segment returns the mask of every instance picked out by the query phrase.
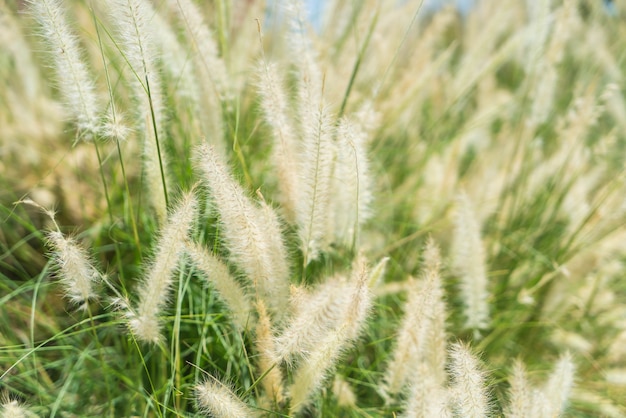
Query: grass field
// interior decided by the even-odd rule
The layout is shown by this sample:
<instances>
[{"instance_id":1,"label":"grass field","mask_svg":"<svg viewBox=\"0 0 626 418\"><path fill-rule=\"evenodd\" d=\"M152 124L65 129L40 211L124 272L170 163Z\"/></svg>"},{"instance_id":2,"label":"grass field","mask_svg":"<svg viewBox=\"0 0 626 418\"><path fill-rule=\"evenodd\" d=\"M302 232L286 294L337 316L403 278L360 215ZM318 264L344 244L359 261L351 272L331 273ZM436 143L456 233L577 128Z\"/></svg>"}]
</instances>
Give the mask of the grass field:
<instances>
[{"instance_id":1,"label":"grass field","mask_svg":"<svg viewBox=\"0 0 626 418\"><path fill-rule=\"evenodd\" d=\"M329 1L316 29L296 2L157 0L1 0L0 9L0 414L4 417L559 417L626 417L626 185L624 167L626 133L624 2L614 1L615 13L608 13L601 2L577 0L479 1L465 15L450 7L426 13L418 1Z\"/></svg>"}]
</instances>

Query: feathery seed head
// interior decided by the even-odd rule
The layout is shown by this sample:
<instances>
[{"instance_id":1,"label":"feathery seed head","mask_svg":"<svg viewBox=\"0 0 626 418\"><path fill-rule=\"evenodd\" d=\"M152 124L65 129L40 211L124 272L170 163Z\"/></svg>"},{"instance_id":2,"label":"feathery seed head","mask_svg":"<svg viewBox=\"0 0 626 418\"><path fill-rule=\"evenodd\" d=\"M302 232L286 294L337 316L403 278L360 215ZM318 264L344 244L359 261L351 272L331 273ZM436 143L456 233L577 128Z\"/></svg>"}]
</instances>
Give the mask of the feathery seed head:
<instances>
[{"instance_id":1,"label":"feathery seed head","mask_svg":"<svg viewBox=\"0 0 626 418\"><path fill-rule=\"evenodd\" d=\"M390 395L397 394L406 386L412 387L412 391L420 391L422 376L415 373L416 369L426 369L435 385L443 385L445 378L445 356L441 353L446 351L446 336L445 325L446 311L443 290L439 271L440 263L440 257L438 249L433 240L428 239L423 255L424 261L421 276L421 287L414 279L408 294L408 298L405 304L405 313L398 333L397 342L385 375L385 391Z\"/></svg>"},{"instance_id":2,"label":"feathery seed head","mask_svg":"<svg viewBox=\"0 0 626 418\"><path fill-rule=\"evenodd\" d=\"M369 281L368 285L370 289L374 289L380 285L384 276L386 272L387 265L391 257L383 257L378 263L377 265L373 267L369 276Z\"/></svg>"},{"instance_id":3,"label":"feathery seed head","mask_svg":"<svg viewBox=\"0 0 626 418\"><path fill-rule=\"evenodd\" d=\"M122 50L134 74L134 79L141 84L144 89L149 88L145 84L147 80L156 75L155 70L155 45L150 27L150 23L151 17L155 12L150 4L144 0L112 0L108 5L108 10L113 20L118 26L118 32L122 46Z\"/></svg>"},{"instance_id":4,"label":"feathery seed head","mask_svg":"<svg viewBox=\"0 0 626 418\"><path fill-rule=\"evenodd\" d=\"M370 277L367 262L364 256L361 253L354 262L352 276L350 282L351 287L350 298L350 304L344 320L346 332L346 340L353 341L357 339L364 325L372 307L372 295L368 285Z\"/></svg>"},{"instance_id":5,"label":"feathery seed head","mask_svg":"<svg viewBox=\"0 0 626 418\"><path fill-rule=\"evenodd\" d=\"M531 414L534 408L533 391L528 381L526 371L524 365L519 359L514 362L512 374L510 378L509 403L506 409L505 409L507 417L516 418L532 418Z\"/></svg>"},{"instance_id":6,"label":"feathery seed head","mask_svg":"<svg viewBox=\"0 0 626 418\"><path fill-rule=\"evenodd\" d=\"M191 260L203 274L205 278L212 286L216 290L218 295L232 313L234 317L234 323L243 331L252 320L251 309L252 302L250 298L243 288L231 274L227 265L222 262L219 258L209 252L207 249L196 243L186 242L185 249Z\"/></svg>"},{"instance_id":7,"label":"feathery seed head","mask_svg":"<svg viewBox=\"0 0 626 418\"><path fill-rule=\"evenodd\" d=\"M457 213L453 235L452 254L452 266L454 273L460 277L460 287L465 307L466 327L476 331L487 328L489 323L488 286L486 267L485 252L481 236L480 225L473 208L472 203L466 193L459 193L457 200Z\"/></svg>"},{"instance_id":8,"label":"feathery seed head","mask_svg":"<svg viewBox=\"0 0 626 418\"><path fill-rule=\"evenodd\" d=\"M337 399L338 404L343 407L355 408L357 400L356 395L354 391L348 382L343 379L338 375L336 375L333 383L332 390L333 394Z\"/></svg>"},{"instance_id":9,"label":"feathery seed head","mask_svg":"<svg viewBox=\"0 0 626 418\"><path fill-rule=\"evenodd\" d=\"M274 361L275 353L274 338L273 340L271 319L262 300L258 300L256 305L259 316L256 331L256 344L259 355L259 372L265 374L265 376L261 383L267 396L275 404L279 404L283 402L284 398L283 377L278 364Z\"/></svg>"},{"instance_id":10,"label":"feathery seed head","mask_svg":"<svg viewBox=\"0 0 626 418\"><path fill-rule=\"evenodd\" d=\"M306 263L316 259L320 252L326 250L332 240L328 231L331 197L331 178L335 153L335 146L332 139L333 129L328 109L312 107L306 111L310 112L307 122L304 126L305 131L300 152L299 167L298 192L296 206L296 219L299 229L302 250L305 256Z\"/></svg>"},{"instance_id":11,"label":"feathery seed head","mask_svg":"<svg viewBox=\"0 0 626 418\"><path fill-rule=\"evenodd\" d=\"M102 127L101 133L104 138L109 139L116 142L123 142L127 139L131 132L131 130L128 126L124 124L122 115L117 112L114 116L112 113L108 115L106 120Z\"/></svg>"},{"instance_id":12,"label":"feathery seed head","mask_svg":"<svg viewBox=\"0 0 626 418\"><path fill-rule=\"evenodd\" d=\"M170 8L177 12L186 29L189 42L195 52L194 57L197 66L204 78L209 80L220 99L227 102L231 99L233 94L226 65L224 61L219 55L218 47L214 37L203 17L202 11L190 0L169 0Z\"/></svg>"},{"instance_id":13,"label":"feathery seed head","mask_svg":"<svg viewBox=\"0 0 626 418\"><path fill-rule=\"evenodd\" d=\"M366 132L359 126L343 117L337 129L336 158L333 176L332 195L331 200L334 212L334 235L336 241L347 246L357 245L361 226L371 217L372 185L366 147Z\"/></svg>"},{"instance_id":14,"label":"feathery seed head","mask_svg":"<svg viewBox=\"0 0 626 418\"><path fill-rule=\"evenodd\" d=\"M277 362L292 362L296 356L307 356L315 347L321 338L331 330L338 327L346 310L350 303L350 285L343 277L334 277L319 285L312 292L298 291L292 298L291 305L294 309L294 314L280 335L276 337L275 345L276 349Z\"/></svg>"},{"instance_id":15,"label":"feathery seed head","mask_svg":"<svg viewBox=\"0 0 626 418\"><path fill-rule=\"evenodd\" d=\"M158 316L162 309L166 305L173 281L173 276L185 248L185 243L192 227L197 205L193 192L188 192L181 200L177 207L170 215L166 224L162 229L160 238L157 243L154 257L147 269L138 291L139 295L139 303L134 312L129 313L129 325L134 334L141 340L146 342L157 343L162 339L160 332Z\"/></svg>"},{"instance_id":16,"label":"feathery seed head","mask_svg":"<svg viewBox=\"0 0 626 418\"><path fill-rule=\"evenodd\" d=\"M56 275L59 279L65 291L66 295L71 302L85 308L88 300L96 298L93 286L99 279L101 275L94 266L94 264L84 248L73 238L65 237L60 231L51 231L47 233L47 239L49 244L52 248L52 256L53 263L56 269Z\"/></svg>"},{"instance_id":17,"label":"feathery seed head","mask_svg":"<svg viewBox=\"0 0 626 418\"><path fill-rule=\"evenodd\" d=\"M433 373L428 364L422 362L417 369L411 371L417 376L412 381L408 388L408 394L404 413L401 416L401 418L422 418L427 417L450 418L454 417L450 408L450 396L449 392L441 383Z\"/></svg>"},{"instance_id":18,"label":"feathery seed head","mask_svg":"<svg viewBox=\"0 0 626 418\"><path fill-rule=\"evenodd\" d=\"M452 388L455 408L459 415L468 418L482 418L489 415L490 408L484 372L481 369L479 362L470 351L468 347L464 346L462 343L453 344L449 352L450 358L450 365L449 369L453 382Z\"/></svg>"},{"instance_id":19,"label":"feathery seed head","mask_svg":"<svg viewBox=\"0 0 626 418\"><path fill-rule=\"evenodd\" d=\"M317 61L317 54L309 37L306 32L307 28L307 15L304 2L301 0L283 2L284 7L290 28L289 45L291 56L297 68L299 79L299 94L301 109L300 107L301 118L304 117L301 122L307 118L306 113L311 105L315 103L319 103L322 91L322 74Z\"/></svg>"},{"instance_id":20,"label":"feathery seed head","mask_svg":"<svg viewBox=\"0 0 626 418\"><path fill-rule=\"evenodd\" d=\"M547 404L548 416L552 416L556 417L561 415L564 411L571 391L574 384L575 366L573 362L571 354L567 351L558 361L544 388L543 392L546 396Z\"/></svg>"},{"instance_id":21,"label":"feathery seed head","mask_svg":"<svg viewBox=\"0 0 626 418\"><path fill-rule=\"evenodd\" d=\"M148 0L114 0L105 3L111 19L117 26L118 41L123 55L130 67L130 71L128 75L134 98L137 104L136 125L138 131L144 133L144 142L154 142L157 136L163 138L163 110L162 87L156 59L156 45L154 33L151 24L151 18L157 14Z\"/></svg>"},{"instance_id":22,"label":"feathery seed head","mask_svg":"<svg viewBox=\"0 0 626 418\"><path fill-rule=\"evenodd\" d=\"M7 399L2 401L2 405L0 405L0 413L3 418L25 418L33 416L26 408L21 405L18 401L14 400Z\"/></svg>"},{"instance_id":23,"label":"feathery seed head","mask_svg":"<svg viewBox=\"0 0 626 418\"><path fill-rule=\"evenodd\" d=\"M160 330L161 325L159 319L154 316L149 316L146 314L138 314L133 311L129 311L126 316L128 320L129 326L135 336L141 341L154 344L159 344L164 340Z\"/></svg>"},{"instance_id":24,"label":"feathery seed head","mask_svg":"<svg viewBox=\"0 0 626 418\"><path fill-rule=\"evenodd\" d=\"M291 399L290 415L296 415L306 407L311 400L311 396L320 388L335 366L345 347L344 329L339 328L331 332L318 341L316 345L307 358L296 371L294 376L292 385L290 385L288 392Z\"/></svg>"},{"instance_id":25,"label":"feathery seed head","mask_svg":"<svg viewBox=\"0 0 626 418\"><path fill-rule=\"evenodd\" d=\"M289 119L289 108L287 96L275 65L261 61L258 66L258 87L263 115L266 122L272 129L273 146L272 150L273 156L272 160L276 166L282 203L286 217L291 223L295 222L295 211L298 175L296 158L297 142L294 130Z\"/></svg>"},{"instance_id":26,"label":"feathery seed head","mask_svg":"<svg viewBox=\"0 0 626 418\"><path fill-rule=\"evenodd\" d=\"M42 38L49 47L52 55L59 87L67 108L76 122L78 133L85 139L90 140L99 132L98 103L95 87L86 65L82 59L78 40L66 22L65 11L60 0L29 0L30 10L40 26Z\"/></svg>"},{"instance_id":27,"label":"feathery seed head","mask_svg":"<svg viewBox=\"0 0 626 418\"><path fill-rule=\"evenodd\" d=\"M196 399L200 410L205 413L215 418L246 418L255 416L253 411L226 386L214 378L210 377L209 379L195 387Z\"/></svg>"},{"instance_id":28,"label":"feathery seed head","mask_svg":"<svg viewBox=\"0 0 626 418\"><path fill-rule=\"evenodd\" d=\"M205 144L198 148L196 160L203 175L203 180L209 189L220 217L222 236L229 253L229 257L246 275L254 285L257 295L265 301L273 314L280 316L284 314L287 301L289 270L279 222L270 206L259 206L248 197L241 186L233 178L228 169L211 146Z\"/></svg>"},{"instance_id":29,"label":"feathery seed head","mask_svg":"<svg viewBox=\"0 0 626 418\"><path fill-rule=\"evenodd\" d=\"M151 22L156 13L148 0L113 0L104 3L111 19L117 26L118 43L125 60L130 66L128 77L135 105L135 129L140 135L142 147L142 158L145 181L148 191L148 197L161 225L165 222L167 215L167 202L168 162L162 146L165 134L164 121L162 85L156 59L156 44Z\"/></svg>"},{"instance_id":30,"label":"feathery seed head","mask_svg":"<svg viewBox=\"0 0 626 418\"><path fill-rule=\"evenodd\" d=\"M280 335L276 337L275 343L277 362L285 361L291 364L294 359L299 356L307 358L316 348L319 341L330 332L342 331L341 337L345 343L353 341L357 339L370 311L372 298L368 285L369 277L364 260L359 258L353 269L350 281L340 276L336 276L317 286L313 292L297 292L291 304L294 308L295 312L291 319Z\"/></svg>"},{"instance_id":31,"label":"feathery seed head","mask_svg":"<svg viewBox=\"0 0 626 418\"><path fill-rule=\"evenodd\" d=\"M358 338L360 332L367 318L371 304L371 295L367 286L368 278L365 260L359 255L354 266L351 280L346 283L345 293L348 299L335 309L336 313L311 321L312 317L308 317L311 323L326 322L325 327L321 327L320 332L315 341L311 343L306 359L295 372L293 383L288 390L291 397L291 412L296 413L302 410L308 403L312 394L318 390L335 365L343 351ZM301 336L306 334L300 332ZM317 314L324 313L318 311Z\"/></svg>"}]
</instances>

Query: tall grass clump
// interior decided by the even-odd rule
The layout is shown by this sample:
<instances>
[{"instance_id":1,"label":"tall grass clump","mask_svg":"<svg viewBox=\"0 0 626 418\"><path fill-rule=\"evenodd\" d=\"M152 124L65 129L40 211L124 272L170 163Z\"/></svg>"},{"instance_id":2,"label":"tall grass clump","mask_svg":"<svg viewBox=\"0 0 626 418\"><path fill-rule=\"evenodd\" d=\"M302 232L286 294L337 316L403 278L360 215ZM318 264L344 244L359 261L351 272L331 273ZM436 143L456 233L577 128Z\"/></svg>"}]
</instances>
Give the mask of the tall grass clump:
<instances>
[{"instance_id":1,"label":"tall grass clump","mask_svg":"<svg viewBox=\"0 0 626 418\"><path fill-rule=\"evenodd\" d=\"M525 2L476 1L470 10L406 2L325 2L320 15L312 18L301 1L196 2L189 0L32 0L0 3L0 416L290 417L626 417L626 289L623 283L626 229L624 155L626 122L623 3L568 0Z\"/></svg>"}]
</instances>

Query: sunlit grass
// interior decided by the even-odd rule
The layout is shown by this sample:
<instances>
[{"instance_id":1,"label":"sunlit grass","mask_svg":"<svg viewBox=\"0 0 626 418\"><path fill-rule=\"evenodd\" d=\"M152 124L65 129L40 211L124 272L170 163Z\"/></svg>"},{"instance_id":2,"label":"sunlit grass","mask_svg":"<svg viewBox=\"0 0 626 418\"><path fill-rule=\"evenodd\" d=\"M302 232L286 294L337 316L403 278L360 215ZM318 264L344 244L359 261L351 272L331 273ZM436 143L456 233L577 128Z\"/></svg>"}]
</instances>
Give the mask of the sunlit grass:
<instances>
[{"instance_id":1,"label":"sunlit grass","mask_svg":"<svg viewBox=\"0 0 626 418\"><path fill-rule=\"evenodd\" d=\"M553 411L571 417L626 416L626 304L623 268L626 213L624 201L624 29L619 16L608 15L599 2L547 1L506 3L483 0L465 16L448 7L426 16L419 2L329 2L322 29L315 31L297 10L275 5L267 12L263 1L191 3L184 1L57 2L36 0L0 4L0 398L5 416L20 408L37 416L221 416L217 404L232 412L242 403L258 416L426 417L434 406L455 416L536 416ZM93 298L77 297L58 238L71 236L92 260ZM44 22L32 5L62 5L52 20L66 25L77 45L53 43L56 31L41 37ZM488 400L467 406L462 365ZM186 195L198 201L187 214L175 215ZM524 385L538 390L516 410ZM242 309L231 296L244 294L248 305ZM138 332L137 317L154 327ZM433 262L433 247L440 249L442 264ZM399 378L393 359L407 366ZM69 80L61 77L68 67L76 71ZM374 269L387 256L384 271ZM189 226L175 224L185 215ZM412 332L404 316L417 324Z\"/></svg>"}]
</instances>

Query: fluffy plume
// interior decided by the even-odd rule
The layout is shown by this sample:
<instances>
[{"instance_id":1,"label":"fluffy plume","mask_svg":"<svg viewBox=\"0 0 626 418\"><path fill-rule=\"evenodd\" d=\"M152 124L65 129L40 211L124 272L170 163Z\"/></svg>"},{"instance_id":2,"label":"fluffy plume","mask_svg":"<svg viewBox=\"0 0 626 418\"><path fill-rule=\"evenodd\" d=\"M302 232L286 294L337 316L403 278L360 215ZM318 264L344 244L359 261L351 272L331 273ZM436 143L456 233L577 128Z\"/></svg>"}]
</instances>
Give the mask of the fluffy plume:
<instances>
[{"instance_id":1,"label":"fluffy plume","mask_svg":"<svg viewBox=\"0 0 626 418\"><path fill-rule=\"evenodd\" d=\"M184 196L174 212L170 215L166 224L163 228L157 244L153 260L148 267L138 290L139 298L139 303L135 311L129 314L131 330L143 342L158 343L162 338L158 316L168 300L170 289L173 283L173 275L184 252L186 241L194 220L197 203L192 192Z\"/></svg>"},{"instance_id":2,"label":"fluffy plume","mask_svg":"<svg viewBox=\"0 0 626 418\"><path fill-rule=\"evenodd\" d=\"M265 375L261 383L267 397L270 401L272 405L280 404L284 399L283 378L278 364L274 362L274 357L275 347L272 332L271 319L262 301L257 301L257 308L259 318L256 329L256 346L259 353L259 360L258 364L259 372Z\"/></svg>"},{"instance_id":3,"label":"fluffy plume","mask_svg":"<svg viewBox=\"0 0 626 418\"><path fill-rule=\"evenodd\" d=\"M220 216L221 233L229 253L229 257L247 276L254 284L258 296L266 302L272 313L281 316L286 312L285 307L288 301L289 271L282 247L282 235L277 222L269 207L261 208L252 201L244 192L242 188L233 178L212 147L205 144L197 149L197 160L205 182L211 193L214 204Z\"/></svg>"},{"instance_id":4,"label":"fluffy plume","mask_svg":"<svg viewBox=\"0 0 626 418\"><path fill-rule=\"evenodd\" d=\"M224 103L228 106L233 96L234 90L232 79L228 73L226 64L223 58L219 56L218 48L215 38L203 16L202 10L191 0L169 0L168 5L178 16L185 30L187 43L191 50L191 61L196 69L198 82L200 89L202 111L198 116L209 141L222 152L224 145L224 133L222 104Z\"/></svg>"},{"instance_id":5,"label":"fluffy plume","mask_svg":"<svg viewBox=\"0 0 626 418\"><path fill-rule=\"evenodd\" d=\"M423 383L424 376L415 372L419 370L428 375L434 386L443 385L445 378L445 358L441 351L445 352L446 344L445 325L446 313L441 280L439 271L440 267L440 257L438 249L432 240L429 240L424 253L424 267L422 273L422 279L419 283L414 280L405 305L406 309L398 334L396 346L391 356L392 359L388 365L385 377L385 391L390 395L398 394L407 384L412 386L411 392L419 391L417 387ZM414 404L411 408L415 409L419 406Z\"/></svg>"},{"instance_id":6,"label":"fluffy plume","mask_svg":"<svg viewBox=\"0 0 626 418\"><path fill-rule=\"evenodd\" d=\"M31 413L23 406L19 402L15 400L7 400L2 402L2 405L0 405L0 413L3 418L23 418L34 417L35 415Z\"/></svg>"},{"instance_id":7,"label":"fluffy plume","mask_svg":"<svg viewBox=\"0 0 626 418\"><path fill-rule=\"evenodd\" d=\"M210 30L203 17L202 11L190 0L169 0L170 8L177 12L187 31L187 36L192 47L195 52L194 56L197 66L201 69L203 74L211 81L215 90L222 99L229 99L232 94L225 63L223 59L219 56L218 48L213 35Z\"/></svg>"},{"instance_id":8,"label":"fluffy plume","mask_svg":"<svg viewBox=\"0 0 626 418\"><path fill-rule=\"evenodd\" d=\"M306 406L314 392L319 389L334 367L342 352L348 348L349 344L358 338L360 331L364 324L371 306L371 295L367 286L368 278L366 267L363 259L359 258L353 270L353 275L351 279L351 289L348 289L349 301L342 314L342 319L336 328L332 329L319 339L295 373L293 382L288 391L291 397L291 414L296 413Z\"/></svg>"},{"instance_id":9,"label":"fluffy plume","mask_svg":"<svg viewBox=\"0 0 626 418\"><path fill-rule=\"evenodd\" d=\"M96 298L93 286L101 278L101 273L95 268L94 263L86 251L75 239L64 236L60 231L50 231L47 235L48 242L52 248L53 264L57 270L56 274L60 281L64 289L66 296L73 303L85 307L88 300Z\"/></svg>"},{"instance_id":10,"label":"fluffy plume","mask_svg":"<svg viewBox=\"0 0 626 418\"><path fill-rule=\"evenodd\" d=\"M297 370L293 378L293 382L288 391L291 399L291 406L290 415L296 415L310 402L312 394L319 389L329 375L339 358L344 348L343 343L343 329L338 329L331 332L318 341L314 349L307 358Z\"/></svg>"},{"instance_id":11,"label":"fluffy plume","mask_svg":"<svg viewBox=\"0 0 626 418\"><path fill-rule=\"evenodd\" d=\"M551 15L551 0L539 0L532 2L526 2L529 16L529 25L532 30L527 31L527 56L524 61L528 71L533 71L538 61L544 59L543 54L547 45L554 19Z\"/></svg>"},{"instance_id":12,"label":"fluffy plume","mask_svg":"<svg viewBox=\"0 0 626 418\"><path fill-rule=\"evenodd\" d=\"M358 243L360 227L371 217L372 185L366 147L366 132L359 126L345 118L340 121L337 131L337 154L333 177L332 198L334 221L334 234L336 242L349 246L353 246Z\"/></svg>"},{"instance_id":13,"label":"fluffy plume","mask_svg":"<svg viewBox=\"0 0 626 418\"><path fill-rule=\"evenodd\" d=\"M513 374L510 380L509 403L505 410L507 417L516 418L551 417L561 417L564 411L573 385L574 375L574 366L572 362L571 355L567 353L561 357L543 388L535 388L530 385L523 364L518 360L514 365Z\"/></svg>"},{"instance_id":14,"label":"fluffy plume","mask_svg":"<svg viewBox=\"0 0 626 418\"><path fill-rule=\"evenodd\" d=\"M56 71L59 88L69 111L76 122L79 133L86 139L91 139L99 130L97 97L94 84L86 66L81 57L78 40L69 27L65 20L65 11L60 0L29 0L32 13L40 25L42 37L50 49Z\"/></svg>"},{"instance_id":15,"label":"fluffy plume","mask_svg":"<svg viewBox=\"0 0 626 418\"><path fill-rule=\"evenodd\" d=\"M431 373L426 363L421 363L415 372L416 377L407 392L407 399L404 413L400 416L403 418L426 418L431 417L450 418L454 417L450 408L450 395L447 390L441 383L437 381L437 377Z\"/></svg>"},{"instance_id":16,"label":"fluffy plume","mask_svg":"<svg viewBox=\"0 0 626 418\"><path fill-rule=\"evenodd\" d=\"M350 294L350 303L347 310L347 314L344 321L346 330L346 337L348 341L353 341L358 338L368 316L372 306L372 295L368 286L369 280L369 272L366 260L363 255L359 255L353 264L352 273L350 280L352 287Z\"/></svg>"},{"instance_id":17,"label":"fluffy plume","mask_svg":"<svg viewBox=\"0 0 626 418\"><path fill-rule=\"evenodd\" d=\"M170 24L159 13L154 13L151 22L151 27L154 39L158 43L164 72L170 80L175 83L177 95L178 95L190 102L196 111L200 101L199 89L193 63L189 61L189 51L177 40L177 35Z\"/></svg>"},{"instance_id":18,"label":"fluffy plume","mask_svg":"<svg viewBox=\"0 0 626 418\"><path fill-rule=\"evenodd\" d=\"M118 28L119 42L122 52L130 67L129 79L137 105L137 130L140 134L142 139L143 163L149 200L160 222L164 222L167 215L167 161L163 151L164 125L162 86L155 57L156 48L151 27L151 19L156 14L150 3L145 0L114 0L106 3L111 19L116 23Z\"/></svg>"},{"instance_id":19,"label":"fluffy plume","mask_svg":"<svg viewBox=\"0 0 626 418\"><path fill-rule=\"evenodd\" d=\"M215 418L245 418L254 416L254 412L226 386L213 378L195 386L196 398L200 411Z\"/></svg>"},{"instance_id":20,"label":"fluffy plume","mask_svg":"<svg viewBox=\"0 0 626 418\"><path fill-rule=\"evenodd\" d=\"M376 289L381 283L385 274L387 269L387 265L390 259L389 257L383 257L372 269L370 274L369 281L369 287L372 289Z\"/></svg>"},{"instance_id":21,"label":"fluffy plume","mask_svg":"<svg viewBox=\"0 0 626 418\"><path fill-rule=\"evenodd\" d=\"M506 416L509 418L533 418L534 407L533 390L528 381L526 371L522 361L516 360L513 367L512 375L509 380L510 384L509 397L509 403L506 409Z\"/></svg>"},{"instance_id":22,"label":"fluffy plume","mask_svg":"<svg viewBox=\"0 0 626 418\"><path fill-rule=\"evenodd\" d=\"M424 316L418 323L418 327L423 327L423 322L428 323L425 330L418 330L424 340L411 341L412 345L417 345L419 349L412 347L413 353L409 351L408 355L419 355L418 359L409 359L407 368L411 371L408 375L401 371L396 369L395 376L404 378L408 385L404 417L452 417L452 412L450 408L450 395L444 386L447 378L445 369L447 338L445 326L446 318L446 310L443 287L440 276L440 268L441 260L438 247L430 237L423 252L422 287L419 291L421 298L417 300L410 298L407 302L407 306L425 305ZM403 333L409 332L410 326L408 322L410 310L405 317L402 328ZM415 295L415 290L410 290L411 294ZM415 369L410 365L417 363ZM403 353L399 348L398 353Z\"/></svg>"},{"instance_id":23,"label":"fluffy plume","mask_svg":"<svg viewBox=\"0 0 626 418\"><path fill-rule=\"evenodd\" d=\"M281 191L281 203L287 218L292 224L295 220L295 213L296 195L298 186L297 182L298 178L296 162L296 155L297 143L295 134L288 116L289 105L283 88L282 81L275 65L260 61L258 68L258 87L261 107L265 121L271 127L273 140L272 160L276 167L278 179L278 185Z\"/></svg>"},{"instance_id":24,"label":"fluffy plume","mask_svg":"<svg viewBox=\"0 0 626 418\"><path fill-rule=\"evenodd\" d=\"M331 240L326 231L330 212L330 192L334 153L334 145L332 139L332 127L328 109L320 108L316 110L310 109L314 116L312 123L305 125L305 132L303 138L299 171L298 190L298 195L296 203L296 216L305 263L312 261L328 246Z\"/></svg>"},{"instance_id":25,"label":"fluffy plume","mask_svg":"<svg viewBox=\"0 0 626 418\"><path fill-rule=\"evenodd\" d=\"M283 283L280 290L276 289L279 292L274 295L281 296L287 296L281 292L286 292L286 287L289 282L290 270L288 259L288 253L283 238L283 227L276 211L264 200L259 191L260 200L258 212L258 216L267 232L265 239L267 243L272 270L274 277Z\"/></svg>"},{"instance_id":26,"label":"fluffy plume","mask_svg":"<svg viewBox=\"0 0 626 418\"><path fill-rule=\"evenodd\" d=\"M408 382L409 377L414 375L422 356L424 349L426 336L431 324L428 320L426 311L431 308L430 303L431 299L428 294L430 289L423 289L421 292L416 289L417 284L414 279L409 294L408 299L405 305L406 309L405 313L396 341L396 346L391 356L391 360L387 367L385 378L385 390L389 395L397 394Z\"/></svg>"},{"instance_id":27,"label":"fluffy plume","mask_svg":"<svg viewBox=\"0 0 626 418\"><path fill-rule=\"evenodd\" d=\"M426 345L424 355L424 361L428 368L428 373L432 375L436 383L440 385L444 385L446 378L446 351L448 335L446 331L447 313L443 283L440 273L441 265L441 261L440 250L434 241L431 236L427 241L423 255L424 268L422 274L422 280L426 282L426 287L430 289L430 296L432 299L432 308L428 316L428 320L432 323L426 336Z\"/></svg>"},{"instance_id":28,"label":"fluffy plume","mask_svg":"<svg viewBox=\"0 0 626 418\"><path fill-rule=\"evenodd\" d=\"M338 405L349 408L355 408L357 400L356 394L349 383L338 375L337 375L333 381L332 392L334 396L337 400Z\"/></svg>"},{"instance_id":29,"label":"fluffy plume","mask_svg":"<svg viewBox=\"0 0 626 418\"><path fill-rule=\"evenodd\" d=\"M241 330L245 329L252 319L251 312L251 301L243 288L235 279L231 274L227 266L218 258L212 254L205 248L198 244L187 242L185 246L186 252L196 266L204 275L206 279L217 292L218 295L232 313L234 317L234 322Z\"/></svg>"},{"instance_id":30,"label":"fluffy plume","mask_svg":"<svg viewBox=\"0 0 626 418\"><path fill-rule=\"evenodd\" d=\"M323 85L322 74L318 64L318 59L311 40L307 35L306 30L308 23L306 11L302 0L284 1L283 4L290 29L289 44L290 56L297 70L298 80L298 107L299 121L304 129L308 125L316 125L316 120L315 116L310 110L319 107L321 102Z\"/></svg>"},{"instance_id":31,"label":"fluffy plume","mask_svg":"<svg viewBox=\"0 0 626 418\"><path fill-rule=\"evenodd\" d=\"M326 281L311 293L303 292L297 294L291 303L295 310L295 314L281 334L276 339L276 347L277 361L285 361L290 362L297 356L308 356L316 347L319 341L327 334L340 327L344 327L344 337L350 340L357 337L370 305L370 296L367 282L362 282L368 278L362 259L354 269L351 280L338 276Z\"/></svg>"},{"instance_id":32,"label":"fluffy plume","mask_svg":"<svg viewBox=\"0 0 626 418\"><path fill-rule=\"evenodd\" d=\"M487 387L484 374L480 368L479 362L470 351L467 347L461 344L454 344L449 352L450 356L450 373L453 383L451 389L453 396L453 401L454 407L459 416L470 418L482 418L489 415L489 402L487 392Z\"/></svg>"},{"instance_id":33,"label":"fluffy plume","mask_svg":"<svg viewBox=\"0 0 626 418\"><path fill-rule=\"evenodd\" d=\"M452 267L455 274L459 277L461 293L465 307L464 311L466 318L465 328L476 330L485 329L489 323L489 314L487 280L485 253L481 237L480 225L473 208L472 203L466 193L460 193L457 199L457 212L453 237L452 254Z\"/></svg>"},{"instance_id":34,"label":"fluffy plume","mask_svg":"<svg viewBox=\"0 0 626 418\"><path fill-rule=\"evenodd\" d=\"M276 352L278 361L290 361L296 356L307 355L329 331L337 327L340 322L345 311L345 307L350 303L349 294L350 283L342 277L334 277L319 285L313 292L299 292L292 298L291 305L296 311L286 327L276 339Z\"/></svg>"},{"instance_id":35,"label":"fluffy plume","mask_svg":"<svg viewBox=\"0 0 626 418\"><path fill-rule=\"evenodd\" d=\"M328 225L330 210L331 179L335 152L333 140L333 128L329 111L324 102L322 77L311 41L306 34L306 16L302 1L285 2L284 6L290 27L289 46L296 70L298 98L297 118L299 126L299 133L302 139L297 153L298 168L299 172L295 211L305 264L317 258L320 252L325 250L332 240L328 233Z\"/></svg>"},{"instance_id":36,"label":"fluffy plume","mask_svg":"<svg viewBox=\"0 0 626 418\"><path fill-rule=\"evenodd\" d=\"M556 417L561 416L565 409L574 381L574 372L575 370L571 355L567 352L558 361L543 390L545 397L545 405L542 409L543 416Z\"/></svg>"}]
</instances>

